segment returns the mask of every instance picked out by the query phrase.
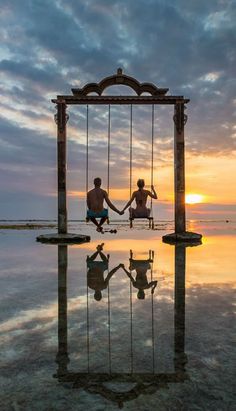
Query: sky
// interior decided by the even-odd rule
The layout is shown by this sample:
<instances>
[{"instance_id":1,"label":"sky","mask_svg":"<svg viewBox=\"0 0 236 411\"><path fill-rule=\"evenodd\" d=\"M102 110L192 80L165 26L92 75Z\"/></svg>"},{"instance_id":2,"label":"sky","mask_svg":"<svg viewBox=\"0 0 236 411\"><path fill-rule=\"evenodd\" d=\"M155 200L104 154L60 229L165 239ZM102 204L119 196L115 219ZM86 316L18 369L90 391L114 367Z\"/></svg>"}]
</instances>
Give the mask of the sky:
<instances>
[{"instance_id":1,"label":"sky","mask_svg":"<svg viewBox=\"0 0 236 411\"><path fill-rule=\"evenodd\" d=\"M53 218L57 217L56 168L56 125L54 121L55 107L51 100L59 94L71 94L71 87L82 87L89 82L98 82L105 77L115 74L119 66L127 74L142 82L150 82L162 88L169 88L168 95L183 95L191 100L187 107L188 121L186 125L186 193L202 194L202 204L187 205L187 217L192 218L236 218L236 96L235 63L236 25L236 1L224 0L109 0L0 0L0 86L1 90L0 109L0 188L1 192L0 219ZM154 182L159 199L155 207L160 219L173 219L173 107L157 106L155 110L154 133ZM70 107L68 109L68 196L69 219L83 218L85 211L85 179L86 107ZM111 132L110 197L118 207L122 207L129 197L129 107L112 106L111 111ZM105 187L107 183L107 143L108 107L90 106L89 111L89 187L96 176L101 176ZM151 134L151 107L138 106L133 109L133 189L137 178L145 178L146 184L150 186ZM110 87L105 94L132 94L132 90L122 87Z\"/></svg>"}]
</instances>

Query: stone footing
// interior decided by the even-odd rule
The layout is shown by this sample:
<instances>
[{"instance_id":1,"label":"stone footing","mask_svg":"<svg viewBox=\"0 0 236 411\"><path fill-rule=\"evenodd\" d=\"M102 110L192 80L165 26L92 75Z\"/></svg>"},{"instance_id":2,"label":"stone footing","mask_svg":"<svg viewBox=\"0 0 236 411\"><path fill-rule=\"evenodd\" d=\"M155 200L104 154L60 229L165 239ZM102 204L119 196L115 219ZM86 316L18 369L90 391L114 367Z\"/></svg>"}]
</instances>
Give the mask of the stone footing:
<instances>
[{"instance_id":1,"label":"stone footing","mask_svg":"<svg viewBox=\"0 0 236 411\"><path fill-rule=\"evenodd\" d=\"M201 238L202 240L202 235L197 233L191 232L185 231L187 232L179 233L175 233L167 234L162 237L163 242L170 244L176 244L181 243L179 244L194 245L198 245L202 243Z\"/></svg>"},{"instance_id":2,"label":"stone footing","mask_svg":"<svg viewBox=\"0 0 236 411\"><path fill-rule=\"evenodd\" d=\"M36 238L36 241L43 243L54 244L78 244L88 242L90 241L90 236L86 235L78 234L73 234L69 233L65 234L61 234L53 233L54 234L49 234L41 235Z\"/></svg>"}]
</instances>

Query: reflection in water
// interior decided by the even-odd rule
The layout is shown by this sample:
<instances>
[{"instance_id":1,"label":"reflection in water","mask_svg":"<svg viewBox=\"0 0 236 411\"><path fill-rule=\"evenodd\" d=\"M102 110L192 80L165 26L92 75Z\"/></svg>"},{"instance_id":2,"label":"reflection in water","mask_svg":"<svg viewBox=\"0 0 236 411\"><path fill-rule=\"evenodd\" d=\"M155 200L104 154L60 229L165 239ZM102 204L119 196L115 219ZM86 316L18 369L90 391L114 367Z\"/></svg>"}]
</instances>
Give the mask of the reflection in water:
<instances>
[{"instance_id":1,"label":"reflection in water","mask_svg":"<svg viewBox=\"0 0 236 411\"><path fill-rule=\"evenodd\" d=\"M89 323L88 304L87 307L87 327L88 367L87 372L75 372L68 369L69 360L68 347L67 304L67 246L59 245L58 248L58 353L56 359L58 366L57 372L54 376L62 383L71 383L73 388L80 387L90 392L98 393L110 400L116 402L121 408L125 401L131 400L144 393L153 393L158 389L167 387L167 383L182 382L188 378L185 369L187 358L185 354L185 246L175 245L175 283L174 306L175 310L174 321L174 367L173 372L156 372L154 365L154 348L152 349L153 363L152 372L147 373L139 372L133 372L132 359L133 355L132 348L132 337L131 340L131 368L130 372L122 373L112 372L110 366L108 373L91 371L89 365ZM148 270L152 272L152 265L154 257L154 253L150 251L148 260L134 260L132 251L130 255L130 272L125 268L124 264L120 264L109 271L108 264L110 258L103 253L103 244L97 246L96 252L87 258L87 285L95 291L94 298L99 301L102 297L101 291L107 288L109 293L109 281L115 272L122 267L131 280L130 284L139 289L138 296L141 299L145 297L144 290L151 288L152 297L158 281L152 281L148 282L147 277ZM153 299L152 298L151 311L152 320L154 315ZM109 343L108 348L110 359L111 341L109 336ZM136 271L136 279L133 278L132 271ZM108 271L107 277L104 280L104 271ZM132 333L132 308L131 310L131 335ZM110 310L108 325L110 335ZM153 321L152 323L152 334L154 333ZM152 335L152 344L154 340L154 335ZM108 299L108 311L110 309ZM119 389L121 383L124 385ZM146 330L142 330L143 335ZM130 292L131 298L132 305L132 295ZM99 260L95 260L98 256Z\"/></svg>"},{"instance_id":2,"label":"reflection in water","mask_svg":"<svg viewBox=\"0 0 236 411\"><path fill-rule=\"evenodd\" d=\"M109 272L109 255L106 256L102 251L103 249L104 243L97 246L95 253L90 256L87 256L87 286L95 291L94 295L94 299L98 301L102 300L102 291L108 287L109 282L111 278L122 265L121 263L115 267ZM108 273L105 279L104 274L107 269ZM100 257L100 260L96 260L97 257Z\"/></svg>"},{"instance_id":3,"label":"reflection in water","mask_svg":"<svg viewBox=\"0 0 236 411\"><path fill-rule=\"evenodd\" d=\"M138 299L145 299L145 290L151 288L151 293L154 294L154 291L157 285L157 281L152 279L153 275L153 269L154 251L149 250L149 258L144 260L136 259L133 258L133 253L130 249L130 261L129 272L124 265L122 266L125 272L130 279L134 287L138 289L137 295ZM148 282L147 275L148 270L152 271L151 272L151 280L152 281ZM132 275L132 271L136 271L136 278L134 279Z\"/></svg>"}]
</instances>

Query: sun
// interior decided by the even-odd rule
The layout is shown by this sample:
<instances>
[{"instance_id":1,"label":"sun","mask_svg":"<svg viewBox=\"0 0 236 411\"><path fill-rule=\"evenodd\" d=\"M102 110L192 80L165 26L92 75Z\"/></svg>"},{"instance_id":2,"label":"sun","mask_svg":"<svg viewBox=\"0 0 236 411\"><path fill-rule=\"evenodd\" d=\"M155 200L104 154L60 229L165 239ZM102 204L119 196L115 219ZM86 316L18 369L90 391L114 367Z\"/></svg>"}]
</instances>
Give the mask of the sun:
<instances>
[{"instance_id":1,"label":"sun","mask_svg":"<svg viewBox=\"0 0 236 411\"><path fill-rule=\"evenodd\" d=\"M195 204L202 203L203 201L203 195L199 194L195 194L189 193L191 194L186 194L185 199L185 203L188 204Z\"/></svg>"}]
</instances>

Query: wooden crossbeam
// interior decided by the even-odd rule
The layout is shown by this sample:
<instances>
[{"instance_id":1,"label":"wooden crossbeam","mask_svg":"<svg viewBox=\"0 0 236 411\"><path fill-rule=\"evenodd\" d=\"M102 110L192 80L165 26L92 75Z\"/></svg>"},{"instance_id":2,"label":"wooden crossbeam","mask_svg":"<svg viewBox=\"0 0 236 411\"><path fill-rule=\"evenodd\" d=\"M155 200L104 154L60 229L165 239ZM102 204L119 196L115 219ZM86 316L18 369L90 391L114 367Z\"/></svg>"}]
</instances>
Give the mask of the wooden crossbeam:
<instances>
[{"instance_id":1,"label":"wooden crossbeam","mask_svg":"<svg viewBox=\"0 0 236 411\"><path fill-rule=\"evenodd\" d=\"M81 105L85 104L85 105L89 104L98 105L112 104L117 105L136 105L141 104L139 105L153 104L174 105L178 103L186 104L191 100L186 99L182 96L96 96L92 95L88 96L84 96L58 95L56 99L52 99L51 101L56 104L60 103L64 103L68 105Z\"/></svg>"}]
</instances>

